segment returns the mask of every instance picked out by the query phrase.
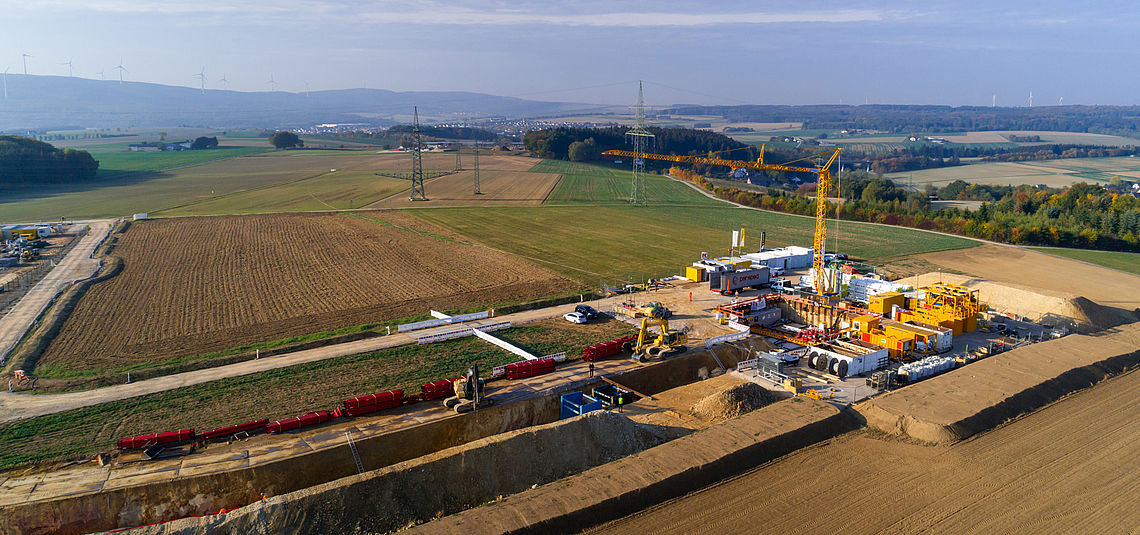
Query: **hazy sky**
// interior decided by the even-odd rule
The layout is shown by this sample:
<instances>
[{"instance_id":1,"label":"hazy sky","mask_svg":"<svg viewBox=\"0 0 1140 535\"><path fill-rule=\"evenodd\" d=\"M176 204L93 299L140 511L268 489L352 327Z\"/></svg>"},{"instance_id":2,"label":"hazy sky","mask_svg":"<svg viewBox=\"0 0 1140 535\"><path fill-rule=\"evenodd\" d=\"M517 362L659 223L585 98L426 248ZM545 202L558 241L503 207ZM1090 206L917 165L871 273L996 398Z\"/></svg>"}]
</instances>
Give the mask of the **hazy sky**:
<instances>
[{"instance_id":1,"label":"hazy sky","mask_svg":"<svg viewBox=\"0 0 1140 535\"><path fill-rule=\"evenodd\" d=\"M1035 104L1120 104L1140 104L1140 8L1135 2L953 2L770 2L468 1L355 2L344 0L0 0L0 68L22 73L21 53L27 53L28 73L66 75L70 57L76 76L113 79L121 56L127 80L198 86L193 74L205 67L208 88L221 88L223 72L231 90L265 91L272 75L281 91L362 87L398 90L469 90L541 100L626 103L635 97L636 80L645 79L648 104L695 103L709 104L914 103L989 105L994 92L1000 105L1023 105L1032 90Z\"/></svg>"}]
</instances>

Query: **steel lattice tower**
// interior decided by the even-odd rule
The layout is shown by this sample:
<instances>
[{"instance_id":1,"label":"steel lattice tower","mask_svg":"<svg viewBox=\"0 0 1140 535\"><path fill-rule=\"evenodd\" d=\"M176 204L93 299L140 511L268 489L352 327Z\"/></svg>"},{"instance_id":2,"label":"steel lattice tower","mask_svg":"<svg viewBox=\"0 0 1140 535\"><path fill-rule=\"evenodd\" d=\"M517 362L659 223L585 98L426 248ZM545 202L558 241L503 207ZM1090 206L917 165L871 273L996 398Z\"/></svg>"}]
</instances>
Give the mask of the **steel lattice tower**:
<instances>
[{"instance_id":1,"label":"steel lattice tower","mask_svg":"<svg viewBox=\"0 0 1140 535\"><path fill-rule=\"evenodd\" d=\"M479 141L477 138L474 143L474 151L473 155L474 167L473 182L474 190L474 194L481 195L480 182L479 153Z\"/></svg>"},{"instance_id":2,"label":"steel lattice tower","mask_svg":"<svg viewBox=\"0 0 1140 535\"><path fill-rule=\"evenodd\" d=\"M456 155L455 172L462 170L462 162L461 158L462 144L459 144L456 151Z\"/></svg>"},{"instance_id":3,"label":"steel lattice tower","mask_svg":"<svg viewBox=\"0 0 1140 535\"><path fill-rule=\"evenodd\" d=\"M645 167L643 154L647 152L648 146L655 142L655 135L649 132L645 127L645 117L642 84L639 80L639 89L637 103L634 107L636 114L635 126L625 133L632 140L635 156L632 167L633 178L632 179L631 204L644 206L648 204L645 181Z\"/></svg>"},{"instance_id":4,"label":"steel lattice tower","mask_svg":"<svg viewBox=\"0 0 1140 535\"><path fill-rule=\"evenodd\" d=\"M422 156L422 141L419 127L418 108L414 107L413 131L412 166L412 173L411 177L412 183L410 199L427 201L423 181Z\"/></svg>"}]
</instances>

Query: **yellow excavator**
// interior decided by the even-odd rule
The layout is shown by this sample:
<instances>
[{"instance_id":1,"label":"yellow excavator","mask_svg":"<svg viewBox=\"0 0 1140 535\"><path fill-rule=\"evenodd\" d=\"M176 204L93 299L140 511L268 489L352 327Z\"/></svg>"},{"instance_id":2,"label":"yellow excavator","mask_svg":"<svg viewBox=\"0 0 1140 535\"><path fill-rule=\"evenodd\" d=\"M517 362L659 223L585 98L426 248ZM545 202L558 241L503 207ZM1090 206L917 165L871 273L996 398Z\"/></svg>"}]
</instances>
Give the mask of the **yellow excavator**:
<instances>
[{"instance_id":1,"label":"yellow excavator","mask_svg":"<svg viewBox=\"0 0 1140 535\"><path fill-rule=\"evenodd\" d=\"M686 351L687 333L680 331L670 330L667 318L661 308L655 308L651 316L642 318L641 325L637 339L625 343L625 349L631 351L633 359L639 362L645 362L650 358L666 358ZM659 333L655 337L650 332L650 328L655 326L659 329Z\"/></svg>"}]
</instances>

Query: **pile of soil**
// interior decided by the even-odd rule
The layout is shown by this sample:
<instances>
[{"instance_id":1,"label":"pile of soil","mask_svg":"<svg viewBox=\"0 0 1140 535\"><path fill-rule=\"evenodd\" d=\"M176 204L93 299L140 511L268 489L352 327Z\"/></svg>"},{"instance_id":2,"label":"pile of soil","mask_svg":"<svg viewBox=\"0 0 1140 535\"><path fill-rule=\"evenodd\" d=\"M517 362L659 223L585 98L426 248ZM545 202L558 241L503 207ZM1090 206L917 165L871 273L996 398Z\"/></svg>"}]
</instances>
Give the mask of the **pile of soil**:
<instances>
[{"instance_id":1,"label":"pile of soil","mask_svg":"<svg viewBox=\"0 0 1140 535\"><path fill-rule=\"evenodd\" d=\"M1009 283L1002 283L959 275L945 273L937 274L932 273L901 280L897 282L917 287L939 280L980 290L981 301L995 311L1025 317L1031 321L1058 326L1063 326L1072 321L1081 332L1092 332L1115 326L1136 319L1121 316L1120 312L1096 303L1084 297L1056 290L1035 288Z\"/></svg>"},{"instance_id":2,"label":"pile of soil","mask_svg":"<svg viewBox=\"0 0 1140 535\"><path fill-rule=\"evenodd\" d=\"M754 383L741 383L726 390L707 396L693 405L690 410L697 417L716 423L732 419L772 403L778 399L774 394Z\"/></svg>"}]
</instances>

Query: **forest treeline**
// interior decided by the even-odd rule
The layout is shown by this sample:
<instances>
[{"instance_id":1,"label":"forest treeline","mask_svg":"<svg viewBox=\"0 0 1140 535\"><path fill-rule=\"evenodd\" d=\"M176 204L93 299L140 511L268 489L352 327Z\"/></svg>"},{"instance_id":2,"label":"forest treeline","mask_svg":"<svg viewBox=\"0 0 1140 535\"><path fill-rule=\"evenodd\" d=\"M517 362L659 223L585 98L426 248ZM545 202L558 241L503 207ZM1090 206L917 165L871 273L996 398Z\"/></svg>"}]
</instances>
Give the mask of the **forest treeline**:
<instances>
[{"instance_id":1,"label":"forest treeline","mask_svg":"<svg viewBox=\"0 0 1140 535\"><path fill-rule=\"evenodd\" d=\"M59 149L47 143L19 136L0 136L0 188L10 187L73 183L91 181L95 179L99 164L87 151L71 149Z\"/></svg>"}]
</instances>

